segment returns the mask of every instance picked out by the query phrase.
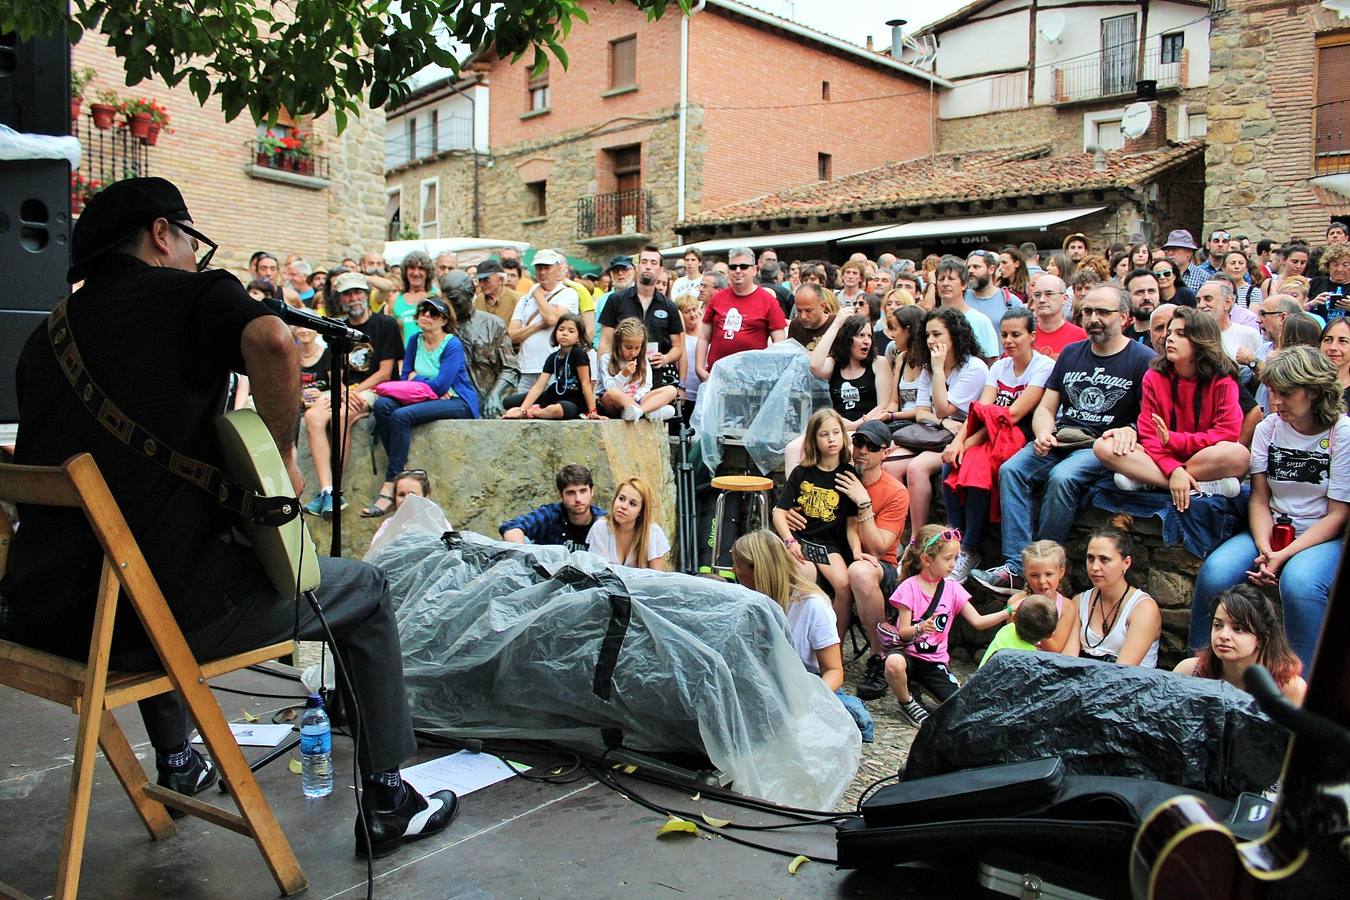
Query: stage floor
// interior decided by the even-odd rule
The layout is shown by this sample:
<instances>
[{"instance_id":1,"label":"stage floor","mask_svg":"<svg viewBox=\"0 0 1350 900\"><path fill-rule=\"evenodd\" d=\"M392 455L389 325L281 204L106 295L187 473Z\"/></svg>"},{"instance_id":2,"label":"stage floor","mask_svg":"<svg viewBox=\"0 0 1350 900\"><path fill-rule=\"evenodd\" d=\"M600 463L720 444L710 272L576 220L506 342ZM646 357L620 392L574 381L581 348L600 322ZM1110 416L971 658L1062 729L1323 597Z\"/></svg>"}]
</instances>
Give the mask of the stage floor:
<instances>
[{"instance_id":1,"label":"stage floor","mask_svg":"<svg viewBox=\"0 0 1350 900\"><path fill-rule=\"evenodd\" d=\"M900 868L871 874L836 870L831 864L811 862L789 875L789 858L740 846L721 838L655 837L666 818L588 778L569 785L540 784L513 778L467 795L451 828L375 863L375 896L404 898L581 896L818 897L970 895L971 891L947 875ZM105 898L269 898L279 893L251 841L193 818L180 819L178 835L158 843L150 841L108 766L99 758L81 881L85 896ZM52 704L0 687L0 881L36 897L49 896L55 885L56 856L62 833L76 718ZM309 880L308 898L362 898L366 889L366 865L354 856L350 740L335 735L335 792L323 800L306 800L284 759L265 768L258 777ZM244 710L263 719L288 702L254 694L300 694L300 684L245 670L216 680L215 685L251 693L215 692L229 720L242 722ZM633 787L651 801L746 824L771 822L735 807L691 799L691 793L634 781ZM812 856L834 858L833 828L817 826L744 836ZM153 777L153 756L134 706L117 712L129 740ZM451 752L425 746L410 764ZM233 803L213 789L202 797L234 810ZM244 748L250 759L266 751Z\"/></svg>"}]
</instances>

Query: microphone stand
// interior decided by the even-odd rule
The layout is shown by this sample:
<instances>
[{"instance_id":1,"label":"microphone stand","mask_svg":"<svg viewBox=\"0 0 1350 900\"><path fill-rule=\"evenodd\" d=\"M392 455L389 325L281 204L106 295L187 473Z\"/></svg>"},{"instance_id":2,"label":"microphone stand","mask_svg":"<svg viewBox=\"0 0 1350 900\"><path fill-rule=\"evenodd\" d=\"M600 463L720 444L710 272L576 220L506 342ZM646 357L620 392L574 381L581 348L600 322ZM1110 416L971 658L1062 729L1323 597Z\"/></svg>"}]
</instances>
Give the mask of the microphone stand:
<instances>
[{"instance_id":1,"label":"microphone stand","mask_svg":"<svg viewBox=\"0 0 1350 900\"><path fill-rule=\"evenodd\" d=\"M330 557L341 558L342 502L343 472L345 461L343 453L347 409L343 396L343 380L353 342L344 335L330 334L324 335L330 351L329 391L330 399L329 448L330 470L333 481L333 509L331 521Z\"/></svg>"}]
</instances>

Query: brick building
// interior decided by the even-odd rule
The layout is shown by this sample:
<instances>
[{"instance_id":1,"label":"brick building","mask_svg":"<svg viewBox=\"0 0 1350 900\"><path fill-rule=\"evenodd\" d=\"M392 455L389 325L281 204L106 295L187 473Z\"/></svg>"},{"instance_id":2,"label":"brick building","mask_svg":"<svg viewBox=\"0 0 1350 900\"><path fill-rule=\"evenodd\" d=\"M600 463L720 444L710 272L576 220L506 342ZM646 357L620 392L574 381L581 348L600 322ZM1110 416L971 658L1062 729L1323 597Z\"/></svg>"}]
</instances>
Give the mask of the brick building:
<instances>
[{"instance_id":1,"label":"brick building","mask_svg":"<svg viewBox=\"0 0 1350 900\"><path fill-rule=\"evenodd\" d=\"M435 150L391 167L388 189L399 197L399 228L421 232L423 215L432 212L441 237L473 234L474 219L482 236L516 238L599 260L648 242L671 243L677 218L733 201L930 153L937 92L947 84L901 62L730 0L709 0L698 13L685 19L675 7L654 23L630 5L589 0L584 5L591 22L575 26L564 45L571 62L565 71L556 61L545 74L533 75L527 63L481 55L469 67L474 88L486 87L491 102L477 102L479 116L486 110L490 154ZM399 142L409 126L398 121L454 85L448 80L389 113L390 139ZM688 54L685 115L681 115L682 60ZM425 209L428 182L436 183L437 206ZM415 134L430 123L425 119L411 126Z\"/></svg>"},{"instance_id":2,"label":"brick building","mask_svg":"<svg viewBox=\"0 0 1350 900\"><path fill-rule=\"evenodd\" d=\"M915 259L932 252L965 254L971 249L1031 241L1044 249L1059 248L1068 233L1085 232L1096 246L1126 241L1148 221L1195 229L1201 196L1203 147L1199 142L1163 143L1141 139L1140 145L1109 153L1052 155L1050 145L945 154L884 166L842 178L777 192L692 216L678 227L685 240L710 253L736 246L792 248L787 256L842 258L853 252L892 252ZM666 252L678 256L679 247Z\"/></svg>"},{"instance_id":3,"label":"brick building","mask_svg":"<svg viewBox=\"0 0 1350 900\"><path fill-rule=\"evenodd\" d=\"M72 71L90 67L97 73L87 87L78 130L84 146L82 173L105 181L132 175L119 152L114 158L112 147L120 142L115 130L99 131L88 122L89 107L101 89L112 89L124 97L154 99L169 109L173 133L159 135L157 145L142 152L143 173L167 178L181 188L198 228L220 244L213 264L232 269L243 278L249 255L260 248L280 255L295 251L317 266L334 264L349 254L380 247L384 237L384 116L381 110L365 110L360 117L351 117L345 133L337 136L331 118L293 123L316 133L323 143L312 176L258 164L257 129L246 114L226 124L218 99L213 96L203 108L184 84L172 89L154 78L127 89L121 61L94 33L72 47Z\"/></svg>"},{"instance_id":4,"label":"brick building","mask_svg":"<svg viewBox=\"0 0 1350 900\"><path fill-rule=\"evenodd\" d=\"M1209 0L1152 0L1108 2L1093 0L978 0L913 33L901 58L928 67L954 84L941 98L942 151L956 152L1048 142L1056 154L1083 152L1093 146L1112 152L1125 146L1121 125L1125 108L1134 101L1137 80L1154 82L1159 103L1155 111L1167 140L1184 141L1203 137L1207 125L1205 88L1209 75Z\"/></svg>"},{"instance_id":5,"label":"brick building","mask_svg":"<svg viewBox=\"0 0 1350 900\"><path fill-rule=\"evenodd\" d=\"M1212 37L1212 68L1208 104L1210 131L1206 160L1205 225L1283 240L1293 236L1320 243L1329 220L1350 218L1350 51L1350 21L1310 0L1280 3L1251 0L1227 0L1215 8Z\"/></svg>"}]
</instances>

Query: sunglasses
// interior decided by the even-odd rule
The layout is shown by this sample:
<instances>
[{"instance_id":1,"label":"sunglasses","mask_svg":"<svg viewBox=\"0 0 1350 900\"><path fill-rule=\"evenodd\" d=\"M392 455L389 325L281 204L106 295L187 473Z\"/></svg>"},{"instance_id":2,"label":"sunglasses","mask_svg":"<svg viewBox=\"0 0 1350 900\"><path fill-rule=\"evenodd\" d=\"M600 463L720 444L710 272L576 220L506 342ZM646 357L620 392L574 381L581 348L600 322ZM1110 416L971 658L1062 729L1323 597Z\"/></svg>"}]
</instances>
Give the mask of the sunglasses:
<instances>
[{"instance_id":1,"label":"sunglasses","mask_svg":"<svg viewBox=\"0 0 1350 900\"><path fill-rule=\"evenodd\" d=\"M395 479L396 481L405 477L428 476L428 472L423 469L410 469L399 472Z\"/></svg>"},{"instance_id":2,"label":"sunglasses","mask_svg":"<svg viewBox=\"0 0 1350 900\"><path fill-rule=\"evenodd\" d=\"M920 548L921 552L926 552L939 542L961 541L962 537L962 532L958 529L948 529L942 531L935 535L923 544ZM918 544L917 538L912 538L909 544L914 545Z\"/></svg>"},{"instance_id":3,"label":"sunglasses","mask_svg":"<svg viewBox=\"0 0 1350 900\"><path fill-rule=\"evenodd\" d=\"M855 434L851 440L853 448L865 449L871 452L878 452L883 448L867 438L863 436Z\"/></svg>"},{"instance_id":4,"label":"sunglasses","mask_svg":"<svg viewBox=\"0 0 1350 900\"><path fill-rule=\"evenodd\" d=\"M218 247L218 245L207 237L184 223L176 221L169 222L175 228L193 239L193 249L196 253L204 243L208 248L205 254L196 263L198 272L205 271Z\"/></svg>"},{"instance_id":5,"label":"sunglasses","mask_svg":"<svg viewBox=\"0 0 1350 900\"><path fill-rule=\"evenodd\" d=\"M735 263L727 265L730 270L739 271L750 269L755 267L755 263Z\"/></svg>"},{"instance_id":6,"label":"sunglasses","mask_svg":"<svg viewBox=\"0 0 1350 900\"><path fill-rule=\"evenodd\" d=\"M1153 272L1155 277L1160 279L1165 278L1174 278L1175 274L1170 270L1157 270Z\"/></svg>"}]
</instances>

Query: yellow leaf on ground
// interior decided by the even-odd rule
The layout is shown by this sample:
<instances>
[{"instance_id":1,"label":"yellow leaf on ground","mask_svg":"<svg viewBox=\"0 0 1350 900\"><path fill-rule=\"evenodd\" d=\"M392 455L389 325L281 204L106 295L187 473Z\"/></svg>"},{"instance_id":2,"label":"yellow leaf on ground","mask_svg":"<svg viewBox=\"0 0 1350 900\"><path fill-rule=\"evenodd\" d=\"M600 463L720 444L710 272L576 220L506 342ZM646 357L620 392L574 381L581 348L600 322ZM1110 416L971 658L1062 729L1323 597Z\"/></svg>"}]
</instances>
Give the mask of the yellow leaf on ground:
<instances>
[{"instance_id":1,"label":"yellow leaf on ground","mask_svg":"<svg viewBox=\"0 0 1350 900\"><path fill-rule=\"evenodd\" d=\"M712 817L703 812L701 815L703 820L709 825L713 827L720 828L725 827L730 824L731 820L723 819Z\"/></svg>"},{"instance_id":2,"label":"yellow leaf on ground","mask_svg":"<svg viewBox=\"0 0 1350 900\"><path fill-rule=\"evenodd\" d=\"M241 708L241 712L245 721L249 723L255 723L259 720L257 716Z\"/></svg>"},{"instance_id":3,"label":"yellow leaf on ground","mask_svg":"<svg viewBox=\"0 0 1350 900\"><path fill-rule=\"evenodd\" d=\"M701 799L701 795L698 791L689 799L696 801Z\"/></svg>"},{"instance_id":4,"label":"yellow leaf on ground","mask_svg":"<svg viewBox=\"0 0 1350 900\"><path fill-rule=\"evenodd\" d=\"M298 775L302 773L302 766L300 760L293 758L289 762L289 768L291 772Z\"/></svg>"},{"instance_id":5,"label":"yellow leaf on ground","mask_svg":"<svg viewBox=\"0 0 1350 900\"><path fill-rule=\"evenodd\" d=\"M670 816L668 820L658 831L657 838L670 834L684 833L694 835L699 835L700 833L695 823L674 816Z\"/></svg>"},{"instance_id":6,"label":"yellow leaf on ground","mask_svg":"<svg viewBox=\"0 0 1350 900\"><path fill-rule=\"evenodd\" d=\"M636 772L639 766L636 765L625 765L622 771L626 774L632 774Z\"/></svg>"},{"instance_id":7,"label":"yellow leaf on ground","mask_svg":"<svg viewBox=\"0 0 1350 900\"><path fill-rule=\"evenodd\" d=\"M808 857L802 855L798 855L790 862L788 868L789 874L795 876L800 867L809 861Z\"/></svg>"}]
</instances>

